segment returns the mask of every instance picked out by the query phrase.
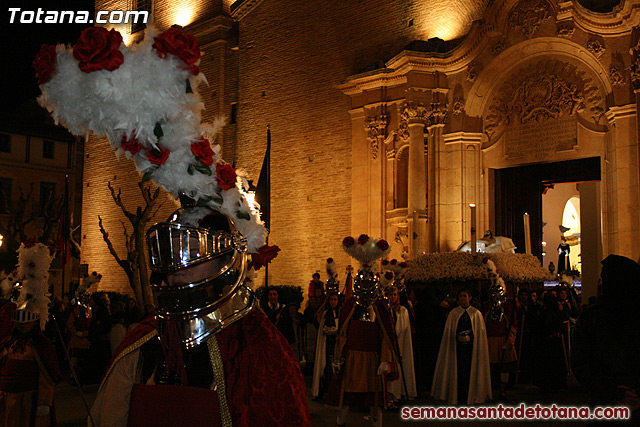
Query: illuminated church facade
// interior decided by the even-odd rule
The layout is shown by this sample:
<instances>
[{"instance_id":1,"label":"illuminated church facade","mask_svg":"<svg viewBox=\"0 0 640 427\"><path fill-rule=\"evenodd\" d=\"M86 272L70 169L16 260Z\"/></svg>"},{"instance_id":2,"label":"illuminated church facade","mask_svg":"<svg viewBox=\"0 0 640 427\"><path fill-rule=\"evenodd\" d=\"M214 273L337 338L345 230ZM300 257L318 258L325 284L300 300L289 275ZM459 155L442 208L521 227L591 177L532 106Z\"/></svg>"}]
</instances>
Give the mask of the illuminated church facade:
<instances>
[{"instance_id":1,"label":"illuminated church facade","mask_svg":"<svg viewBox=\"0 0 640 427\"><path fill-rule=\"evenodd\" d=\"M558 224L543 224L541 194L550 183L573 182L580 194L582 223L582 269L585 280L597 278L599 259L612 252L636 259L640 256L640 189L637 110L640 85L640 0L614 1L608 11L595 12L575 1L537 0L440 0L390 1L358 0L315 2L271 0L169 2L157 0L145 4L161 31L176 23L198 38L203 54L201 68L210 85L200 88L207 120L223 114L231 120L219 138L224 158L257 182L265 152L267 125L271 130L271 242L283 249L270 269L270 284L306 285L314 271L323 269L325 258L334 256L340 270L352 261L339 249L343 236L365 233L385 238L393 245L392 257L412 257L423 252L451 251L471 236L471 203L477 207L477 228L512 237L521 252L524 247L523 213L530 214L532 252L540 257L544 249L542 242ZM102 217L116 246L124 247L120 209L111 202L106 183L111 180L134 205L139 193L133 163L115 161L106 141L94 140L86 146L83 210L82 262L103 274L105 286L116 290L127 279L108 252L97 227L97 214ZM127 0L96 1L96 10L132 8ZM131 26L116 26L129 44L142 35ZM176 205L168 201L157 216L162 221Z\"/></svg>"}]
</instances>

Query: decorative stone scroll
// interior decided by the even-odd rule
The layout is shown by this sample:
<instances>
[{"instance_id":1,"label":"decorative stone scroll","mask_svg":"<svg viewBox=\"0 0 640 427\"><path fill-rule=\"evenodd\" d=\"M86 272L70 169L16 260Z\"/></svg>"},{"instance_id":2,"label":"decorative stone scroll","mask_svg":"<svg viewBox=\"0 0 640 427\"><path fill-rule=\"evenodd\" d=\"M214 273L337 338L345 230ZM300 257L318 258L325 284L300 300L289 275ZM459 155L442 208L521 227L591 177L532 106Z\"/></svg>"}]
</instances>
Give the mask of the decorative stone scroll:
<instances>
[{"instance_id":1,"label":"decorative stone scroll","mask_svg":"<svg viewBox=\"0 0 640 427\"><path fill-rule=\"evenodd\" d=\"M557 30L557 36L560 37L570 39L573 35L575 32L575 28L573 24L571 23L566 23L558 25Z\"/></svg>"},{"instance_id":2,"label":"decorative stone scroll","mask_svg":"<svg viewBox=\"0 0 640 427\"><path fill-rule=\"evenodd\" d=\"M585 73L573 65L555 60L542 60L537 63L524 65L521 69L514 71L512 78L506 79L502 87L498 90L491 103L484 119L485 131L490 140L495 140L506 128L523 125L534 122L540 123L552 120L565 120L579 113L589 116L597 123L604 111L604 101L598 89L589 78L585 78Z\"/></svg>"},{"instance_id":3,"label":"decorative stone scroll","mask_svg":"<svg viewBox=\"0 0 640 427\"><path fill-rule=\"evenodd\" d=\"M464 107L464 99L460 97L459 97L454 100L452 107L452 114L457 115L463 114L465 110Z\"/></svg>"},{"instance_id":4,"label":"decorative stone scroll","mask_svg":"<svg viewBox=\"0 0 640 427\"><path fill-rule=\"evenodd\" d=\"M509 28L519 28L527 38L531 38L538 30L543 21L552 17L552 12L549 3L545 0L525 0L516 4L509 16Z\"/></svg>"},{"instance_id":5,"label":"decorative stone scroll","mask_svg":"<svg viewBox=\"0 0 640 427\"><path fill-rule=\"evenodd\" d=\"M386 135L386 129L388 122L388 117L384 114L379 115L371 116L365 121L365 129L367 132L369 140L370 138L372 157L375 161L377 158L379 150L379 140L384 138Z\"/></svg>"}]
</instances>

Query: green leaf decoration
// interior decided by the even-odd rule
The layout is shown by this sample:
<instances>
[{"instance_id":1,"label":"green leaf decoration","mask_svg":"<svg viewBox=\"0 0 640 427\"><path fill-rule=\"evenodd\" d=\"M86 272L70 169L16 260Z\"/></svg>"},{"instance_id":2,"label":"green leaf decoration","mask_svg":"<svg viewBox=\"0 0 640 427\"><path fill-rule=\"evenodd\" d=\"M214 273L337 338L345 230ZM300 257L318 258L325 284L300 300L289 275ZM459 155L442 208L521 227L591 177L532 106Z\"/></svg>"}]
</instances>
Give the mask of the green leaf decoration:
<instances>
[{"instance_id":1,"label":"green leaf decoration","mask_svg":"<svg viewBox=\"0 0 640 427\"><path fill-rule=\"evenodd\" d=\"M250 220L250 214L247 212L242 211L238 210L236 213L237 218L246 220Z\"/></svg>"},{"instance_id":2,"label":"green leaf decoration","mask_svg":"<svg viewBox=\"0 0 640 427\"><path fill-rule=\"evenodd\" d=\"M186 79L186 93L188 94L193 92L189 79Z\"/></svg>"},{"instance_id":3,"label":"green leaf decoration","mask_svg":"<svg viewBox=\"0 0 640 427\"><path fill-rule=\"evenodd\" d=\"M155 125L154 130L154 135L158 138L160 138L164 136L161 124L159 123L161 122L157 122Z\"/></svg>"},{"instance_id":4,"label":"green leaf decoration","mask_svg":"<svg viewBox=\"0 0 640 427\"><path fill-rule=\"evenodd\" d=\"M195 170L203 174L210 176L212 175L212 171L210 167L205 164L200 160L196 158L196 164L192 166L194 166Z\"/></svg>"},{"instance_id":5,"label":"green leaf decoration","mask_svg":"<svg viewBox=\"0 0 640 427\"><path fill-rule=\"evenodd\" d=\"M193 175L194 173L194 168L192 164L191 163L188 167L188 173L189 175Z\"/></svg>"},{"instance_id":6,"label":"green leaf decoration","mask_svg":"<svg viewBox=\"0 0 640 427\"><path fill-rule=\"evenodd\" d=\"M207 196L203 197L202 197L197 200L197 206L208 206L209 202L214 198Z\"/></svg>"}]
</instances>

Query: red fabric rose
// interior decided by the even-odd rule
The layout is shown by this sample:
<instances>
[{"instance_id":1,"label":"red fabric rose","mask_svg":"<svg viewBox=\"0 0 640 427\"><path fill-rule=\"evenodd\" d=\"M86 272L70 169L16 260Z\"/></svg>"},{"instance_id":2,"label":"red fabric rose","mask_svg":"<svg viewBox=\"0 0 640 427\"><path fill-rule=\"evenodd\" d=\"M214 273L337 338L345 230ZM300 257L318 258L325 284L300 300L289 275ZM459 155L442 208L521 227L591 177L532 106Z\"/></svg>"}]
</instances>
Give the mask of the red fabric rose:
<instances>
[{"instance_id":1,"label":"red fabric rose","mask_svg":"<svg viewBox=\"0 0 640 427\"><path fill-rule=\"evenodd\" d=\"M391 280L395 277L394 276L393 272L389 271L388 271L386 272L385 273L385 277L387 280Z\"/></svg>"},{"instance_id":2,"label":"red fabric rose","mask_svg":"<svg viewBox=\"0 0 640 427\"><path fill-rule=\"evenodd\" d=\"M23 244L25 248L29 248L33 247L37 243L37 239L32 237L33 238L28 238Z\"/></svg>"},{"instance_id":3,"label":"red fabric rose","mask_svg":"<svg viewBox=\"0 0 640 427\"><path fill-rule=\"evenodd\" d=\"M203 163L208 166L211 166L213 163L213 159L214 153L212 149L208 140L203 137L201 137L198 141L191 144L191 152Z\"/></svg>"},{"instance_id":4,"label":"red fabric rose","mask_svg":"<svg viewBox=\"0 0 640 427\"><path fill-rule=\"evenodd\" d=\"M354 245L355 244L355 240L353 237L349 236L344 238L342 244L346 247L350 247Z\"/></svg>"},{"instance_id":5,"label":"red fabric rose","mask_svg":"<svg viewBox=\"0 0 640 427\"><path fill-rule=\"evenodd\" d=\"M35 69L39 85L42 85L48 82L56 70L56 61L57 55L55 46L43 44L40 49L31 66Z\"/></svg>"},{"instance_id":6,"label":"red fabric rose","mask_svg":"<svg viewBox=\"0 0 640 427\"><path fill-rule=\"evenodd\" d=\"M119 48L123 40L121 34L114 29L108 30L102 27L91 27L84 30L73 49L73 57L79 61L79 67L83 72L88 73L105 69L109 71L113 71L120 67L124 61L124 57Z\"/></svg>"},{"instance_id":7,"label":"red fabric rose","mask_svg":"<svg viewBox=\"0 0 640 427\"><path fill-rule=\"evenodd\" d=\"M396 266L398 262L397 259L392 259L390 262L390 264L395 266L395 264Z\"/></svg>"},{"instance_id":8,"label":"red fabric rose","mask_svg":"<svg viewBox=\"0 0 640 427\"><path fill-rule=\"evenodd\" d=\"M122 136L121 143L122 150L130 152L132 156L133 155L137 154L142 148L138 140L134 131L129 139L126 134Z\"/></svg>"},{"instance_id":9,"label":"red fabric rose","mask_svg":"<svg viewBox=\"0 0 640 427\"><path fill-rule=\"evenodd\" d=\"M183 60L188 65L187 69L191 71L196 76L199 72L199 68L194 64L200 59L201 53L196 39L193 35L186 34L177 28L172 27L157 37L155 37L153 46L156 50L158 57L165 58L167 54L171 54Z\"/></svg>"},{"instance_id":10,"label":"red fabric rose","mask_svg":"<svg viewBox=\"0 0 640 427\"><path fill-rule=\"evenodd\" d=\"M405 262L401 262L399 265L400 268L405 269L407 268L407 263Z\"/></svg>"},{"instance_id":11,"label":"red fabric rose","mask_svg":"<svg viewBox=\"0 0 640 427\"><path fill-rule=\"evenodd\" d=\"M151 150L146 150L147 157L152 164L159 165L163 165L169 157L170 151L163 148L159 146L159 151Z\"/></svg>"},{"instance_id":12,"label":"red fabric rose","mask_svg":"<svg viewBox=\"0 0 640 427\"><path fill-rule=\"evenodd\" d=\"M384 252L385 251L389 248L389 245L387 241L383 239L380 239L376 244L376 245L380 250Z\"/></svg>"},{"instance_id":13,"label":"red fabric rose","mask_svg":"<svg viewBox=\"0 0 640 427\"><path fill-rule=\"evenodd\" d=\"M236 171L231 165L218 163L216 166L216 173L218 181L218 186L223 190L228 190L234 187L237 179Z\"/></svg>"},{"instance_id":14,"label":"red fabric rose","mask_svg":"<svg viewBox=\"0 0 640 427\"><path fill-rule=\"evenodd\" d=\"M280 248L276 245L271 246L265 245L259 249L257 254L251 254L251 265L256 271L265 266L278 256L277 255L280 250Z\"/></svg>"},{"instance_id":15,"label":"red fabric rose","mask_svg":"<svg viewBox=\"0 0 640 427\"><path fill-rule=\"evenodd\" d=\"M369 239L369 236L365 234L361 234L358 238L358 244L362 245L366 243Z\"/></svg>"}]
</instances>

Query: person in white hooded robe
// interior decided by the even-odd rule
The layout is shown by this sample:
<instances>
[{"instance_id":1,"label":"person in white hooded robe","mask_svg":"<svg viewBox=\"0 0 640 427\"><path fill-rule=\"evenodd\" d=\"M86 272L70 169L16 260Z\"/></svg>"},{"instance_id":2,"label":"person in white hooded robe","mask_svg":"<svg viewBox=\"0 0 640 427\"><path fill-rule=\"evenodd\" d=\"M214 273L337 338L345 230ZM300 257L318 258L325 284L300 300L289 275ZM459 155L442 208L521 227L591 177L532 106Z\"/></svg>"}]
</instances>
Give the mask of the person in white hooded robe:
<instances>
[{"instance_id":1,"label":"person in white hooded robe","mask_svg":"<svg viewBox=\"0 0 640 427\"><path fill-rule=\"evenodd\" d=\"M468 290L463 289L458 292L458 300L459 306L453 309L448 315L440 347L432 384L431 395L438 400L444 400L453 405L458 404L480 404L492 398L489 356L484 320L481 312L470 305L471 297Z\"/></svg>"},{"instance_id":2,"label":"person in white hooded robe","mask_svg":"<svg viewBox=\"0 0 640 427\"><path fill-rule=\"evenodd\" d=\"M339 294L335 292L330 293L324 306L318 311L317 316L319 325L317 338L314 369L312 387L312 395L314 399L321 399L327 391L333 373L332 362L339 323L340 313L340 307Z\"/></svg>"},{"instance_id":3,"label":"person in white hooded robe","mask_svg":"<svg viewBox=\"0 0 640 427\"><path fill-rule=\"evenodd\" d=\"M389 382L388 389L394 396L397 401L402 396L411 400L417 397L414 362L413 355L413 347L409 314L408 309L400 304L398 288L392 285L386 288L385 292L392 309L392 314L395 321L395 328L402 367L400 370L400 377L396 380Z\"/></svg>"}]
</instances>

